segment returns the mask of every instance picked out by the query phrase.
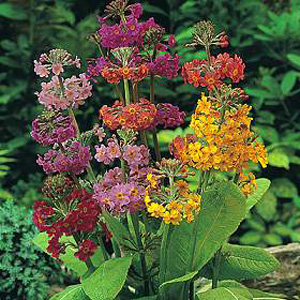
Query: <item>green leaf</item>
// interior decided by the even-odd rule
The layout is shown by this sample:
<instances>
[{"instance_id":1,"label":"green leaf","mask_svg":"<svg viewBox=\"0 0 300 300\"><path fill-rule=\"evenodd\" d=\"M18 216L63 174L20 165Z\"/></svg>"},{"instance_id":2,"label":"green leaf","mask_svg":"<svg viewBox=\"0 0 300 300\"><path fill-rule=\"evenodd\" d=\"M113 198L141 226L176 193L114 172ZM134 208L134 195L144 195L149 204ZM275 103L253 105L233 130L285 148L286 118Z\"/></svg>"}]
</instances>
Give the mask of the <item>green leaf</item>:
<instances>
[{"instance_id":1,"label":"green leaf","mask_svg":"<svg viewBox=\"0 0 300 300\"><path fill-rule=\"evenodd\" d=\"M64 290L61 292L56 294L49 299L51 300L87 300L89 299L84 292L83 288L81 284L77 284L79 285L75 285L69 286Z\"/></svg>"},{"instance_id":2,"label":"green leaf","mask_svg":"<svg viewBox=\"0 0 300 300\"><path fill-rule=\"evenodd\" d=\"M248 245L248 244L253 245L257 244L261 239L261 233L256 231L251 231L253 230L249 231L248 231L240 237L240 243Z\"/></svg>"},{"instance_id":3,"label":"green leaf","mask_svg":"<svg viewBox=\"0 0 300 300\"><path fill-rule=\"evenodd\" d=\"M66 266L74 271L78 274L81 275L85 274L88 270L86 264L82 261L75 257L74 254L77 250L72 246L68 246L66 249L66 253L61 255L60 256L59 258L63 261ZM50 255L47 251L48 243L49 239L48 235L44 232L39 234L33 239L33 243L40 248L45 252ZM100 249L100 247L91 258L93 263L96 267L98 266L104 261L102 253ZM64 236L59 240L62 242L69 242L75 244L76 244L75 239L74 241L73 237L68 237Z\"/></svg>"},{"instance_id":4,"label":"green leaf","mask_svg":"<svg viewBox=\"0 0 300 300\"><path fill-rule=\"evenodd\" d=\"M282 167L288 170L289 169L289 165L290 161L289 160L289 156L286 154L282 152L276 151L272 151L274 152L269 153L268 158L269 163L271 166L280 167L280 168Z\"/></svg>"},{"instance_id":5,"label":"green leaf","mask_svg":"<svg viewBox=\"0 0 300 300\"><path fill-rule=\"evenodd\" d=\"M274 94L274 96L279 96L281 91L278 83L275 77L273 77L269 75L264 75L261 82L262 86L266 87L270 92Z\"/></svg>"},{"instance_id":6,"label":"green leaf","mask_svg":"<svg viewBox=\"0 0 300 300\"><path fill-rule=\"evenodd\" d=\"M286 225L281 223L276 223L278 224L275 224L273 228L274 232L275 233L276 233L283 237L289 237L292 232L292 229L290 228Z\"/></svg>"},{"instance_id":7,"label":"green leaf","mask_svg":"<svg viewBox=\"0 0 300 300\"><path fill-rule=\"evenodd\" d=\"M245 286L233 281L224 281L219 284L218 288L212 289L205 292L203 292L197 293L197 298L200 300L251 300L253 299L252 295Z\"/></svg>"},{"instance_id":8,"label":"green leaf","mask_svg":"<svg viewBox=\"0 0 300 300\"><path fill-rule=\"evenodd\" d=\"M113 236L121 248L123 247L121 246L131 245L127 243L129 242L127 241L131 240L131 236L129 232L125 226L115 217L104 211L103 214L104 217L109 230L110 230L113 235Z\"/></svg>"},{"instance_id":9,"label":"green leaf","mask_svg":"<svg viewBox=\"0 0 300 300\"><path fill-rule=\"evenodd\" d=\"M274 233L267 234L263 236L263 240L269 245L274 246L281 245L283 243L282 238L278 235Z\"/></svg>"},{"instance_id":10,"label":"green leaf","mask_svg":"<svg viewBox=\"0 0 300 300\"><path fill-rule=\"evenodd\" d=\"M178 226L166 226L165 228L169 227L169 231L165 231L165 235L162 243L166 243L165 252L161 257L160 273L161 283L183 276L188 273L201 269L211 258L231 234L235 231L245 215L246 205L245 199L240 190L235 184L228 182L223 182L215 185L208 191L203 194L202 203L202 207L196 219L190 224L183 222ZM174 289L175 295L179 296Z\"/></svg>"},{"instance_id":11,"label":"green leaf","mask_svg":"<svg viewBox=\"0 0 300 300\"><path fill-rule=\"evenodd\" d=\"M125 282L129 268L132 262L132 257L123 257L121 258L114 258L106 261L91 275L87 279L83 280L82 284L85 292L92 300L114 300L121 290Z\"/></svg>"},{"instance_id":12,"label":"green leaf","mask_svg":"<svg viewBox=\"0 0 300 300\"><path fill-rule=\"evenodd\" d=\"M157 299L157 295L153 295L155 296L151 296L134 299L137 300L156 300Z\"/></svg>"},{"instance_id":13,"label":"green leaf","mask_svg":"<svg viewBox=\"0 0 300 300\"><path fill-rule=\"evenodd\" d=\"M160 289L166 286L167 285L174 283L178 283L188 281L192 279L198 272L199 271L194 271L182 276L166 282L162 283L159 287Z\"/></svg>"},{"instance_id":14,"label":"green leaf","mask_svg":"<svg viewBox=\"0 0 300 300\"><path fill-rule=\"evenodd\" d=\"M265 194L269 188L271 183L269 179L263 178L261 178L256 180L257 186L257 188L254 193L249 196L246 200L247 210L248 211L257 203L260 201Z\"/></svg>"},{"instance_id":15,"label":"green leaf","mask_svg":"<svg viewBox=\"0 0 300 300\"><path fill-rule=\"evenodd\" d=\"M297 78L297 73L293 71L288 71L284 76L281 83L281 90L284 95L288 95L292 90L295 85Z\"/></svg>"},{"instance_id":16,"label":"green leaf","mask_svg":"<svg viewBox=\"0 0 300 300\"><path fill-rule=\"evenodd\" d=\"M252 294L253 298L253 300L286 300L288 299L284 297L286 296L280 295L279 295L262 291L256 289L248 288L249 292Z\"/></svg>"},{"instance_id":17,"label":"green leaf","mask_svg":"<svg viewBox=\"0 0 300 300\"><path fill-rule=\"evenodd\" d=\"M14 5L10 3L3 3L1 4L0 5L0 16L3 17L10 19L19 20L24 20L27 18L27 14L26 13L20 6Z\"/></svg>"},{"instance_id":18,"label":"green leaf","mask_svg":"<svg viewBox=\"0 0 300 300\"><path fill-rule=\"evenodd\" d=\"M300 55L292 54L288 54L287 57L289 61L293 63L296 67L300 68Z\"/></svg>"},{"instance_id":19,"label":"green leaf","mask_svg":"<svg viewBox=\"0 0 300 300\"><path fill-rule=\"evenodd\" d=\"M153 13L161 14L162 15L166 17L168 17L168 14L163 10L157 6L155 5L153 5L146 3L143 4L143 9L147 12L152 14Z\"/></svg>"},{"instance_id":20,"label":"green leaf","mask_svg":"<svg viewBox=\"0 0 300 300\"><path fill-rule=\"evenodd\" d=\"M277 199L275 195L270 191L267 191L260 202L257 204L256 209L258 213L263 219L267 221L271 221L276 213Z\"/></svg>"},{"instance_id":21,"label":"green leaf","mask_svg":"<svg viewBox=\"0 0 300 300\"><path fill-rule=\"evenodd\" d=\"M0 198L5 199L13 199L14 197L11 193L3 189L0 189Z\"/></svg>"},{"instance_id":22,"label":"green leaf","mask_svg":"<svg viewBox=\"0 0 300 300\"><path fill-rule=\"evenodd\" d=\"M258 97L256 98L269 99L274 99L275 96L271 93L265 90L261 89L250 88L246 88L245 90L247 94L249 94L251 96Z\"/></svg>"},{"instance_id":23,"label":"green leaf","mask_svg":"<svg viewBox=\"0 0 300 300\"><path fill-rule=\"evenodd\" d=\"M275 115L271 112L264 110L260 110L258 115L256 119L257 122L263 124L265 124L274 125Z\"/></svg>"},{"instance_id":24,"label":"green leaf","mask_svg":"<svg viewBox=\"0 0 300 300\"><path fill-rule=\"evenodd\" d=\"M271 126L263 125L259 125L254 129L256 129L258 133L263 139L272 143L275 143L279 141L279 135L275 128Z\"/></svg>"},{"instance_id":25,"label":"green leaf","mask_svg":"<svg viewBox=\"0 0 300 300\"><path fill-rule=\"evenodd\" d=\"M277 269L280 265L276 258L264 249L256 247L250 246L246 246L234 245L226 243L222 248L222 257L219 278L220 280L233 279L251 279L256 278L260 276L265 275ZM212 275L212 272L208 271L205 275L210 279Z\"/></svg>"},{"instance_id":26,"label":"green leaf","mask_svg":"<svg viewBox=\"0 0 300 300\"><path fill-rule=\"evenodd\" d=\"M293 198L293 197L298 195L298 191L297 188L294 183L287 178L277 178L273 180L272 179L271 189L274 194L278 197L283 198Z\"/></svg>"}]
</instances>

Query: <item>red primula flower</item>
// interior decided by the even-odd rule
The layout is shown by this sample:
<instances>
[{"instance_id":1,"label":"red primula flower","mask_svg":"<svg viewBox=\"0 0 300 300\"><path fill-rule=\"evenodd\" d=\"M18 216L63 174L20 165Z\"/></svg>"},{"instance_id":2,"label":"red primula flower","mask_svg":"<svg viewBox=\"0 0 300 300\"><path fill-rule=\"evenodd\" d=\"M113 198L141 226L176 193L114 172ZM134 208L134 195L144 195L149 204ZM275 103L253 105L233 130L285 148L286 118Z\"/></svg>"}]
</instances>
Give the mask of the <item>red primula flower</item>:
<instances>
[{"instance_id":1,"label":"red primula flower","mask_svg":"<svg viewBox=\"0 0 300 300\"><path fill-rule=\"evenodd\" d=\"M115 130L122 127L123 128L137 130L145 130L150 128L154 121L157 111L154 104L152 104L148 99L141 98L138 103L133 103L126 105L124 108L119 101L116 101L112 107L104 106L100 109L100 117L102 117L104 124L112 130Z\"/></svg>"},{"instance_id":2,"label":"red primula flower","mask_svg":"<svg viewBox=\"0 0 300 300\"><path fill-rule=\"evenodd\" d=\"M97 246L93 241L89 240L86 240L80 244L77 252L75 252L74 256L79 258L80 260L84 261L89 257L93 255L97 248Z\"/></svg>"}]
</instances>

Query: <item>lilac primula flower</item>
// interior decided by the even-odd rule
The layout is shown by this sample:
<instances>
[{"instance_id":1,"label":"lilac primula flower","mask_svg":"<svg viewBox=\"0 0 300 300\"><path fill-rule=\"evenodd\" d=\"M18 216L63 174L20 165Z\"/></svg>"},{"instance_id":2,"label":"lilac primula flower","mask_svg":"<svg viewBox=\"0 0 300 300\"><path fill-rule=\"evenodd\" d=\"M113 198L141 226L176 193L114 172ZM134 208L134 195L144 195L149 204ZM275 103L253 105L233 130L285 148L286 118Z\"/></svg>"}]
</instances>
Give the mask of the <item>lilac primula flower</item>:
<instances>
[{"instance_id":1,"label":"lilac primula flower","mask_svg":"<svg viewBox=\"0 0 300 300\"><path fill-rule=\"evenodd\" d=\"M140 187L136 183L132 182L130 183L119 183L115 185L109 189L103 189L103 186L100 184L95 184L93 198L103 207L113 214L118 216L124 214L128 212L135 213L145 207L144 198L145 192L145 188Z\"/></svg>"}]
</instances>

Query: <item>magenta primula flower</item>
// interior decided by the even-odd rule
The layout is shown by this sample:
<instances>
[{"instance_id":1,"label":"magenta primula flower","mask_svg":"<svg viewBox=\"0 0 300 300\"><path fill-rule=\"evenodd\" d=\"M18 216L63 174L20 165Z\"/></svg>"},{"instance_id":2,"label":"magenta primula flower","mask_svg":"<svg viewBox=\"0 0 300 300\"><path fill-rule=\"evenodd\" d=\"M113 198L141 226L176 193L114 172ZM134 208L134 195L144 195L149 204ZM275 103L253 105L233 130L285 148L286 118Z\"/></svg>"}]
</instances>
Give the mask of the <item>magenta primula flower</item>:
<instances>
[{"instance_id":1,"label":"magenta primula flower","mask_svg":"<svg viewBox=\"0 0 300 300\"><path fill-rule=\"evenodd\" d=\"M159 125L163 125L165 129L166 128L173 128L182 125L184 122L185 114L184 112L179 110L179 107L173 105L169 103L160 103L156 105L157 109L157 112L153 126L155 127Z\"/></svg>"},{"instance_id":2,"label":"magenta primula flower","mask_svg":"<svg viewBox=\"0 0 300 300\"><path fill-rule=\"evenodd\" d=\"M73 124L73 120L70 116L64 117L59 111L44 111L41 115L36 118L32 123L32 130L31 134L34 139L39 143L45 146L50 145L57 143L63 143L68 140L76 136L76 129Z\"/></svg>"},{"instance_id":3,"label":"magenta primula flower","mask_svg":"<svg viewBox=\"0 0 300 300\"><path fill-rule=\"evenodd\" d=\"M64 147L63 152L60 150L50 150L42 156L38 155L37 163L43 167L44 172L48 173L63 172L70 172L76 175L83 173L88 165L91 158L90 150L89 146L83 146L79 141L75 141L70 144Z\"/></svg>"},{"instance_id":4,"label":"magenta primula flower","mask_svg":"<svg viewBox=\"0 0 300 300\"><path fill-rule=\"evenodd\" d=\"M165 54L157 57L154 61L147 63L147 66L150 72L154 75L164 76L170 79L177 76L180 68L179 64L180 62L180 58L177 54L173 57L168 53Z\"/></svg>"}]
</instances>

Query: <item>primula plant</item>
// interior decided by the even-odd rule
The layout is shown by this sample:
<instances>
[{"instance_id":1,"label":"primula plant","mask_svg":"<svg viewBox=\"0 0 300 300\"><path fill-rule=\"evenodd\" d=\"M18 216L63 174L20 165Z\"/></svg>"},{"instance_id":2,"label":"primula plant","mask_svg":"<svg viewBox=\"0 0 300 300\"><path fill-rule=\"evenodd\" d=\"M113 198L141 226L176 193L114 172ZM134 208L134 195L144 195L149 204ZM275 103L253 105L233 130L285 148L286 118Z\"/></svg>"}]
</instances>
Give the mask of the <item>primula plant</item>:
<instances>
[{"instance_id":1,"label":"primula plant","mask_svg":"<svg viewBox=\"0 0 300 300\"><path fill-rule=\"evenodd\" d=\"M188 47L204 47L208 58L185 63L172 49L176 43L174 35L166 35L166 31L151 18L141 22L142 8L140 4L130 4L125 0L114 0L106 7L105 16L99 18L99 30L88 37L98 46L100 57L88 60L88 68L79 75L67 76L72 70L81 68L80 60L63 49L54 49L33 62L36 74L45 79L37 96L45 110L33 121L31 136L40 144L48 148L47 152L36 159L47 175L42 189L44 198L35 202L33 219L41 233L33 240L37 245L80 275L80 284L68 287L51 299L91 299L95 300L126 299L257 299L261 297L282 298L246 287L235 280L253 278L274 271L278 266L277 260L263 249L229 244L228 240L251 209L267 191L270 182L266 179L257 179L249 170L249 164L258 164L264 169L267 164L267 152L257 133L251 129L251 106L243 103L249 99L242 89L236 86L244 77L245 64L239 56L223 53L213 56L210 52L228 46L228 37L224 32L216 34L211 21L201 21L195 25L193 39ZM169 157L162 157L157 134L159 128L173 128L184 125L186 114L171 103L159 103L155 96L155 82L164 77L170 80L181 73L185 82L199 88L200 99L191 118L190 126L192 134L176 137L170 145ZM76 110L85 106L92 94L92 85L106 83L113 84L118 98L113 104L99 107L99 122L87 131L81 132L75 116ZM198 183L196 188L189 183L196 179Z\"/></svg>"}]
</instances>

